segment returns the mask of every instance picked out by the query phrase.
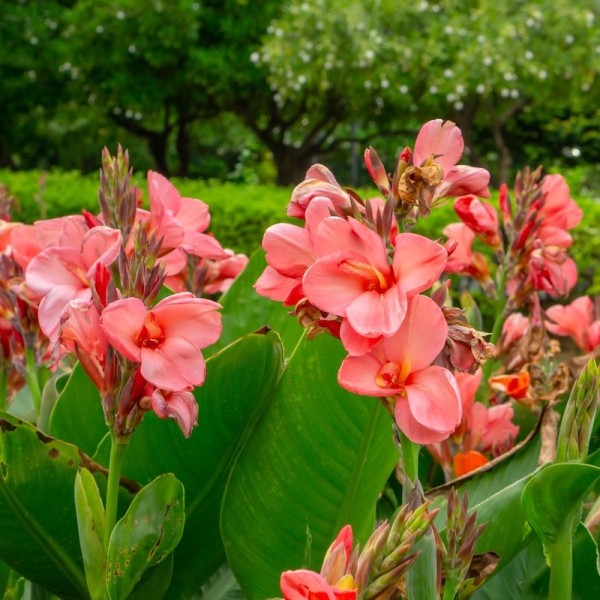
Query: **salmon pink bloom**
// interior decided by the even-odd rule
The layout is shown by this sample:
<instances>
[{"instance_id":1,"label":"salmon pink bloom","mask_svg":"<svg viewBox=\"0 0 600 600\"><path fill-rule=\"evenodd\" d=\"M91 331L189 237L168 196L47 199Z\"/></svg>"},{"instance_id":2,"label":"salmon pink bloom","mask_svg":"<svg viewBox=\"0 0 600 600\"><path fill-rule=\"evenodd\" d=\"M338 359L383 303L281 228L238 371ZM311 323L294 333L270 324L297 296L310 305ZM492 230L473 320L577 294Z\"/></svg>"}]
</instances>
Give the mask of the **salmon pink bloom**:
<instances>
[{"instance_id":1,"label":"salmon pink bloom","mask_svg":"<svg viewBox=\"0 0 600 600\"><path fill-rule=\"evenodd\" d=\"M266 252L267 267L254 286L258 293L271 299L283 302L287 306L294 306L306 296L303 287L303 277L309 267L317 260L317 256L313 241L314 234L322 220L330 217L332 205L328 199L322 198L315 198L306 209L305 216L306 222L304 227L283 223L276 224L268 228L264 234L262 244Z\"/></svg>"},{"instance_id":2,"label":"salmon pink bloom","mask_svg":"<svg viewBox=\"0 0 600 600\"><path fill-rule=\"evenodd\" d=\"M547 330L556 335L572 337L578 347L587 353L600 346L600 319L595 318L595 307L588 295L577 298L567 306L556 305L549 307L546 311L546 315L550 320L545 322Z\"/></svg>"},{"instance_id":3,"label":"salmon pink bloom","mask_svg":"<svg viewBox=\"0 0 600 600\"><path fill-rule=\"evenodd\" d=\"M412 441L422 444L438 442L447 438L461 422L462 410L458 389L453 375L445 368L430 365L444 347L448 331L445 318L441 310L432 299L417 294L408 300L407 312L399 330L392 336L383 338L373 350L361 356L349 356L343 362L338 374L338 381L342 387L352 392L368 396L395 398L395 420L399 427Z\"/></svg>"},{"instance_id":4,"label":"salmon pink bloom","mask_svg":"<svg viewBox=\"0 0 600 600\"><path fill-rule=\"evenodd\" d=\"M471 194L457 198L454 204L454 209L460 219L488 245L498 249L501 243L498 217L495 208L489 203L479 200L476 196Z\"/></svg>"},{"instance_id":5,"label":"salmon pink bloom","mask_svg":"<svg viewBox=\"0 0 600 600\"><path fill-rule=\"evenodd\" d=\"M541 226L542 229L551 227L565 230L574 228L578 225L583 217L583 213L581 209L571 197L568 185L564 177L558 174L545 175L541 183L541 187L544 195L543 199L543 203L538 214L542 221Z\"/></svg>"},{"instance_id":6,"label":"salmon pink bloom","mask_svg":"<svg viewBox=\"0 0 600 600\"><path fill-rule=\"evenodd\" d=\"M91 229L84 234L76 226L72 231L71 237L62 240L66 243L77 245L65 245L46 248L31 260L25 273L25 281L28 288L35 294L41 298L38 317L41 329L51 339L55 339L62 314L71 300L91 300L90 283L94 276L97 264L101 263L107 266L115 262L121 247L121 236L120 231L103 226Z\"/></svg>"},{"instance_id":7,"label":"salmon pink bloom","mask_svg":"<svg viewBox=\"0 0 600 600\"><path fill-rule=\"evenodd\" d=\"M200 200L181 196L177 189L164 177L158 173L149 170L148 175L148 187L151 219L150 230L156 230L158 238L163 238L163 246L170 248L182 248L185 252L201 257L213 259L221 259L228 258L227 254L215 238L203 232L207 229L210 223L209 207Z\"/></svg>"},{"instance_id":8,"label":"salmon pink bloom","mask_svg":"<svg viewBox=\"0 0 600 600\"><path fill-rule=\"evenodd\" d=\"M464 147L464 142L461 131L453 122L437 119L425 123L420 130L415 141L413 160L414 165L423 166L429 163L436 163L442 170L442 177L434 194L434 199L454 195L471 193L483 197L489 197L488 183L490 175L485 169L457 165L463 153Z\"/></svg>"},{"instance_id":9,"label":"salmon pink bloom","mask_svg":"<svg viewBox=\"0 0 600 600\"><path fill-rule=\"evenodd\" d=\"M304 219L306 211L310 203L319 198L328 200L331 204L333 211L339 214L351 208L351 203L349 194L341 187L334 176L328 168L320 164L315 164L309 168L306 174L306 178L293 190L287 209L288 216Z\"/></svg>"},{"instance_id":10,"label":"salmon pink bloom","mask_svg":"<svg viewBox=\"0 0 600 600\"><path fill-rule=\"evenodd\" d=\"M101 327L109 342L126 358L140 364L140 372L146 381L160 389L174 392L185 391L196 385L201 385L205 379L205 363L200 350L217 341L221 332L221 315L216 311L221 306L213 301L197 298L192 293L183 292L166 298L149 310L138 298L127 298L110 303L102 312Z\"/></svg>"},{"instance_id":11,"label":"salmon pink bloom","mask_svg":"<svg viewBox=\"0 0 600 600\"><path fill-rule=\"evenodd\" d=\"M352 577L345 578L337 585L331 585L320 574L308 570L302 569L300 570L283 572L280 579L280 585L284 600L356 600L357 594ZM351 586L349 589L345 586Z\"/></svg>"},{"instance_id":12,"label":"salmon pink bloom","mask_svg":"<svg viewBox=\"0 0 600 600\"><path fill-rule=\"evenodd\" d=\"M447 254L442 246L422 236L410 233L399 234L394 240L394 252L391 265L388 260L386 247L383 239L362 223L352 218L344 220L334 216L321 222L313 241L317 255L321 257L307 271L303 279L303 287L306 296L312 304L327 313L331 313L347 319L350 330L359 336L376 339L382 336L389 336L397 332L404 318L407 298L428 289L440 276L446 263ZM352 351L342 335L342 340L348 351Z\"/></svg>"}]
</instances>

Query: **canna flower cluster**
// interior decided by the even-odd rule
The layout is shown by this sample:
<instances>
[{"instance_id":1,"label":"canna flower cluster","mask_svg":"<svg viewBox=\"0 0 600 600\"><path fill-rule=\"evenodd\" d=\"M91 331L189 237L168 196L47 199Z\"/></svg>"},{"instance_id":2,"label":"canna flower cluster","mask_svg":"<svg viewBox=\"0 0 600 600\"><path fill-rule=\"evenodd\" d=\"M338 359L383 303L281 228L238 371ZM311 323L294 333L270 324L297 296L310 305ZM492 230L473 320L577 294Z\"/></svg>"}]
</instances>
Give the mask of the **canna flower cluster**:
<instances>
[{"instance_id":1,"label":"canna flower cluster","mask_svg":"<svg viewBox=\"0 0 600 600\"><path fill-rule=\"evenodd\" d=\"M100 195L101 214L63 217L11 228L10 239L13 260L21 272L20 278L13 278L11 288L35 314L39 329L47 344L46 360L52 359L53 367L68 367L68 355L74 355L100 392L106 420L119 439L126 439L149 409L161 417L175 419L187 437L197 422L198 407L192 392L195 386L203 384L206 372L201 350L215 342L221 333L220 305L184 289L155 303L166 277L175 278L188 266L188 260L212 261L211 292L219 292L225 280L234 278L245 264L205 232L210 220L207 206L199 200L182 197L173 185L158 173L148 172L150 210L141 209L141 193L132 184L127 155L120 151L115 159L104 151ZM218 262L236 260L236 267L225 265L221 277Z\"/></svg>"},{"instance_id":2,"label":"canna flower cluster","mask_svg":"<svg viewBox=\"0 0 600 600\"><path fill-rule=\"evenodd\" d=\"M304 220L304 226L277 223L266 231L262 241L268 265L255 286L260 294L290 307L311 337L324 330L340 339L348 354L339 371L338 380L343 388L359 394L380 397L402 431L415 443L432 443L447 438L460 423L462 410L457 386L451 370L433 363L444 349L450 333L458 331L435 301L423 294L438 280L447 265L448 253L441 244L409 232L400 232L399 222L406 229L413 219L427 214L437 199L460 190L487 195L488 174L482 170L456 165L463 151L462 134L454 124L437 120L425 124L419 133L413 154L408 147L401 154L394 174L389 177L374 150L370 147L365 154L366 167L383 196L364 201L353 192L340 186L331 172L321 164L310 167L305 180L294 189L287 214Z\"/></svg>"}]
</instances>

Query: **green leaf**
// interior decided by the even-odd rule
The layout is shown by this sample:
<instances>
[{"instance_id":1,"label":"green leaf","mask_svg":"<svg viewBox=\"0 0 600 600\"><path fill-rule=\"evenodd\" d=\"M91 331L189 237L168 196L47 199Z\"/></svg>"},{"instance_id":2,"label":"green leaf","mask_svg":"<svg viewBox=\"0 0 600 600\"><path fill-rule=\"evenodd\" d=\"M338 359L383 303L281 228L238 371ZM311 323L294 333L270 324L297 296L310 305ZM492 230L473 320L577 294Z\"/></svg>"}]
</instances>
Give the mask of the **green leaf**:
<instances>
[{"instance_id":1,"label":"green leaf","mask_svg":"<svg viewBox=\"0 0 600 600\"><path fill-rule=\"evenodd\" d=\"M509 598L513 600L537 600L548 597L550 570L546 562L541 543L536 536L530 536L530 542L512 560L500 573L489 580L473 595L473 600L495 600L499 598ZM598 549L596 543L585 526L580 523L574 535L573 552L573 600L586 600L600 597L600 576L598 572Z\"/></svg>"},{"instance_id":2,"label":"green leaf","mask_svg":"<svg viewBox=\"0 0 600 600\"><path fill-rule=\"evenodd\" d=\"M87 584L92 600L100 600L104 594L106 580L105 576L106 570L106 553L104 549L103 540L105 525L105 517L104 508L98 487L95 480L89 471L82 469L77 474L75 482L75 500L80 544L85 570Z\"/></svg>"},{"instance_id":3,"label":"green leaf","mask_svg":"<svg viewBox=\"0 0 600 600\"><path fill-rule=\"evenodd\" d=\"M165 596L170 585L173 571L174 559L173 551L169 556L156 565L147 570L143 575L140 581L129 596L129 600L148 600L150 597L153 600L160 600Z\"/></svg>"},{"instance_id":4,"label":"green leaf","mask_svg":"<svg viewBox=\"0 0 600 600\"><path fill-rule=\"evenodd\" d=\"M172 420L162 421L150 412L130 438L123 466L123 475L145 484L163 472L172 472L183 483L186 493L186 521L184 535L176 550L171 597L184 597L193 594L226 560L219 528L220 506L226 482L235 457L271 396L282 369L282 347L278 335L272 332L266 335L252 334L242 338L207 360L207 375L205 384L194 392L199 405L199 424L189 439L185 439L177 425ZM107 439L94 458L100 463L107 464L111 445Z\"/></svg>"},{"instance_id":5,"label":"green leaf","mask_svg":"<svg viewBox=\"0 0 600 600\"><path fill-rule=\"evenodd\" d=\"M303 333L303 329L299 325L294 317L289 315L290 308L286 308L282 304L261 296L256 292L253 286L266 267L265 254L260 247L252 256L245 269L219 301L223 307L223 330L220 339L210 350L215 350L223 347L242 336L265 327L275 330L280 334L283 344L286 358L290 355Z\"/></svg>"},{"instance_id":6,"label":"green leaf","mask_svg":"<svg viewBox=\"0 0 600 600\"><path fill-rule=\"evenodd\" d=\"M143 488L135 497L125 515L116 525L111 536L109 545L106 577L108 594L111 600L122 600L128 597L146 570L160 562L172 552L182 536L184 525L184 487L172 474L163 474Z\"/></svg>"},{"instance_id":7,"label":"green leaf","mask_svg":"<svg viewBox=\"0 0 600 600\"><path fill-rule=\"evenodd\" d=\"M108 431L104 419L99 392L86 374L81 365L77 364L70 375L66 384L60 394L50 419L50 430L51 434L63 440L77 445L82 451L91 456L95 453L98 445Z\"/></svg>"},{"instance_id":8,"label":"green leaf","mask_svg":"<svg viewBox=\"0 0 600 600\"><path fill-rule=\"evenodd\" d=\"M553 545L559 536L565 532L574 531L580 518L583 501L600 478L600 468L592 465L577 463L561 463L543 466L529 482L523 491L522 500L523 509L531 526L538 536L546 550Z\"/></svg>"},{"instance_id":9,"label":"green leaf","mask_svg":"<svg viewBox=\"0 0 600 600\"><path fill-rule=\"evenodd\" d=\"M0 416L0 532L0 558L21 575L64 598L74 598L87 597L87 589L79 546L73 489L80 460L77 448L64 442L47 437L30 425L2 412Z\"/></svg>"},{"instance_id":10,"label":"green leaf","mask_svg":"<svg viewBox=\"0 0 600 600\"><path fill-rule=\"evenodd\" d=\"M398 459L398 452L392 441L391 419L378 400L353 395L340 388L337 382L337 372L345 354L339 341L323 334L311 341L303 339L290 359L272 400L236 462L223 500L222 531L229 564L243 591L253 600L278 595L278 584L281 571L305 566L318 569L327 548L344 525L350 523L353 527L357 541L363 541L372 532L376 500Z\"/></svg>"}]
</instances>

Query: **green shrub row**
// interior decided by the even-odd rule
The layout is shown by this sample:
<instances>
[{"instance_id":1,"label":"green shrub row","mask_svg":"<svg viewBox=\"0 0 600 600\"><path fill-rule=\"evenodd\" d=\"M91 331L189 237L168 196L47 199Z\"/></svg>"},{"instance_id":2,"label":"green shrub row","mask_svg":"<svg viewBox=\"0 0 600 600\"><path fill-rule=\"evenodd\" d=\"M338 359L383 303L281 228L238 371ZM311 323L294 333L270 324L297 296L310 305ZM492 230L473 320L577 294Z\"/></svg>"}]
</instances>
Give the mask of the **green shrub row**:
<instances>
[{"instance_id":1,"label":"green shrub row","mask_svg":"<svg viewBox=\"0 0 600 600\"><path fill-rule=\"evenodd\" d=\"M187 180L173 178L173 183L184 196L203 199L210 207L212 220L210 229L223 245L236 251L250 254L260 243L264 230L272 224L286 220L293 221L285 216L285 209L292 189L265 185L239 184L216 181ZM48 218L70 214L79 214L83 208L94 213L98 213L98 176L82 176L76 172L38 171L16 172L0 169L0 180L17 200L12 214L14 220L30 223L40 218ZM579 267L580 280L575 293L600 294L600 202L595 199L577 194L577 186L573 185L572 190L584 213L583 221L573 233L574 243L571 252ZM441 237L444 225L457 220L451 202L435 209L429 217L419 222L416 231L433 238ZM144 191L144 201L147 201L145 179L137 175L136 182ZM367 190L368 195L376 190Z\"/></svg>"}]
</instances>

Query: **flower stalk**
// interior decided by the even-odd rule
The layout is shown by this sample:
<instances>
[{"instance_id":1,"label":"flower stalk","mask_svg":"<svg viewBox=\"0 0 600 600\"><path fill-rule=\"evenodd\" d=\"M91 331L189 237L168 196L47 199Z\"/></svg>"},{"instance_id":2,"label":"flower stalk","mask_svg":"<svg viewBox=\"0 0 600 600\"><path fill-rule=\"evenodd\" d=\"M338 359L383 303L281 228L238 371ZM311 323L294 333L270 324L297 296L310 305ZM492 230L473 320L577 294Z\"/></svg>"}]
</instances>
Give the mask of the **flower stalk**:
<instances>
[{"instance_id":1,"label":"flower stalk","mask_svg":"<svg viewBox=\"0 0 600 600\"><path fill-rule=\"evenodd\" d=\"M123 462L128 441L128 439L118 438L113 429L111 432L111 447L107 490L106 494L105 513L104 548L107 553L109 544L112 532L116 523L118 500L119 485Z\"/></svg>"}]
</instances>

